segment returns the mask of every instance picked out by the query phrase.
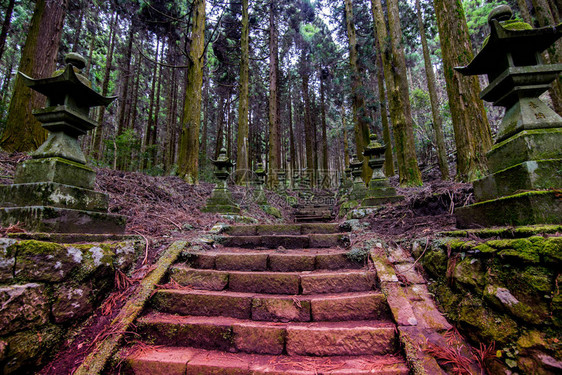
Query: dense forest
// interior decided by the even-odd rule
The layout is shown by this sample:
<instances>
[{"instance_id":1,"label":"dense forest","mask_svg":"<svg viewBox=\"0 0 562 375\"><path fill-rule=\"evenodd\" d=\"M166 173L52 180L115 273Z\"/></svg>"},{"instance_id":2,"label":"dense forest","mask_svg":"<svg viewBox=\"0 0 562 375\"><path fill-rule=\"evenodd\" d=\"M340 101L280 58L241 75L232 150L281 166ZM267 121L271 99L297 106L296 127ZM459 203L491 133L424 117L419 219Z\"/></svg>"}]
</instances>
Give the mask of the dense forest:
<instances>
[{"instance_id":1,"label":"dense forest","mask_svg":"<svg viewBox=\"0 0 562 375\"><path fill-rule=\"evenodd\" d=\"M88 60L84 71L98 92L119 97L108 109L98 108L90 114L100 126L80 141L93 164L128 171L142 171L151 175L176 174L189 183L213 180L211 161L223 146L236 164L236 183L248 181L247 170L253 170L260 161L267 166L270 186L276 184L278 170L307 171L316 182L328 176L338 178L354 154L360 158L372 132L388 145L385 168L387 176L398 175L401 186L421 186L423 174L435 170L441 178L471 181L486 173L485 153L489 150L502 110L484 104L477 96L486 82L460 76L452 68L467 64L482 45L488 32L487 15L498 4L510 4L517 18L539 27L560 22L561 0L486 1L482 0L185 0L108 0L1 0L0 7L2 27L0 34L0 147L9 153L34 151L46 138L46 133L32 116L31 110L45 105L44 98L24 87L16 73L20 71L35 78L46 77L62 67L65 54L76 51ZM561 114L560 81L550 89L550 104ZM561 43L547 52L548 62L560 62ZM364 179L368 181L370 168L364 167Z\"/></svg>"}]
</instances>

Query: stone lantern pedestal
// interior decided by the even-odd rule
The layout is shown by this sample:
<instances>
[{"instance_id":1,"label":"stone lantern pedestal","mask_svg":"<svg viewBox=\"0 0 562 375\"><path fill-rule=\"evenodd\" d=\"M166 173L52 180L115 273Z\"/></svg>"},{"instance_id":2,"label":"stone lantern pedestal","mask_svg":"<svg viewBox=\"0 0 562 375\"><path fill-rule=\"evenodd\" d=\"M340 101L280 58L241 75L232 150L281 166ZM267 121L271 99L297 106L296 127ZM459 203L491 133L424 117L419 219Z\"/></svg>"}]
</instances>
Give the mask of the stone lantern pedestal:
<instances>
[{"instance_id":1,"label":"stone lantern pedestal","mask_svg":"<svg viewBox=\"0 0 562 375\"><path fill-rule=\"evenodd\" d=\"M227 184L227 180L230 174L228 170L234 165L226 155L226 149L222 148L219 153L219 156L217 160L211 160L215 167L214 173L218 180L218 182L212 192L211 197L207 200L206 205L201 211L205 212L224 214L240 214L240 208L236 205L228 188Z\"/></svg>"},{"instance_id":2,"label":"stone lantern pedestal","mask_svg":"<svg viewBox=\"0 0 562 375\"><path fill-rule=\"evenodd\" d=\"M370 142L364 151L364 156L369 158L368 165L374 171L367 191L367 196L362 202L362 207L373 207L402 200L405 198L396 194L396 190L390 184L382 170L385 160L385 156L386 146L377 141L377 137L376 134L370 134Z\"/></svg>"},{"instance_id":3,"label":"stone lantern pedestal","mask_svg":"<svg viewBox=\"0 0 562 375\"><path fill-rule=\"evenodd\" d=\"M32 154L32 159L19 164L16 169L14 185L0 185L0 225L7 226L20 222L30 231L78 233L114 233L119 234L124 232L126 221L125 217L108 213L108 195L94 191L95 173L86 163L86 159L78 143L78 137L95 128L98 124L89 118L89 108L97 106L108 106L116 97L104 97L90 88L90 82L80 73L85 65L85 60L78 54L69 54L66 58L66 68L52 77L43 79L32 79L19 72L20 77L29 88L47 96L47 107L34 111L35 116L49 133L47 141Z\"/></svg>"},{"instance_id":4,"label":"stone lantern pedestal","mask_svg":"<svg viewBox=\"0 0 562 375\"><path fill-rule=\"evenodd\" d=\"M489 15L491 34L486 45L468 66L457 70L466 75L487 74L490 84L481 94L482 99L506 108L506 113L499 130L495 144L487 155L491 175L474 182L474 193L477 204L455 209L458 227L502 225L559 224L562 220L562 118L537 98L548 89L551 82L562 73L562 64L542 65L541 53L562 36L562 25L537 29L521 22L511 20L511 9L507 6L500 6Z\"/></svg>"}]
</instances>

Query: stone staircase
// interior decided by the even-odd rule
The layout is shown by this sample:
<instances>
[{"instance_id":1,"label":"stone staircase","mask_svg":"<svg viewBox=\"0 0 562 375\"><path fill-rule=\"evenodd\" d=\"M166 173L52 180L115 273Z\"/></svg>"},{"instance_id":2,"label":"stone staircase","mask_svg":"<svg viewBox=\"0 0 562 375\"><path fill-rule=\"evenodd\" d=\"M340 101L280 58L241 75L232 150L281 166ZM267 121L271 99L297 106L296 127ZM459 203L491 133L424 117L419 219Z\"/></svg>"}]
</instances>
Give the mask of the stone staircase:
<instances>
[{"instance_id":1,"label":"stone staircase","mask_svg":"<svg viewBox=\"0 0 562 375\"><path fill-rule=\"evenodd\" d=\"M334 213L335 199L333 195L326 194L325 192L315 195L310 194L304 197L306 204L297 204L293 206L294 210L295 222L300 223L325 222L329 222L333 221L335 217Z\"/></svg>"},{"instance_id":2,"label":"stone staircase","mask_svg":"<svg viewBox=\"0 0 562 375\"><path fill-rule=\"evenodd\" d=\"M346 247L349 243L347 228L334 223L238 226L229 228L220 248L210 251L193 253L189 262L173 265L169 273L172 289L158 289L151 301L151 306L136 322L137 333L144 343L125 359L125 373L138 375L217 374L408 374L409 370L398 343L397 330L385 297L379 290L376 271L360 263L348 259Z\"/></svg>"}]
</instances>

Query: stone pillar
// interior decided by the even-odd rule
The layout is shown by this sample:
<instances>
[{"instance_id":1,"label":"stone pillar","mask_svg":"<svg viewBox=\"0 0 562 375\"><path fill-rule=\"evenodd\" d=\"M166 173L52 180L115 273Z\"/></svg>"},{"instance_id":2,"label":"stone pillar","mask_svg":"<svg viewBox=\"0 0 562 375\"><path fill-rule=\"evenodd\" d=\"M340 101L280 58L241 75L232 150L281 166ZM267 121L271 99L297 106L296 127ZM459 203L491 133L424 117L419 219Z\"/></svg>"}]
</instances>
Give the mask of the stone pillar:
<instances>
[{"instance_id":1,"label":"stone pillar","mask_svg":"<svg viewBox=\"0 0 562 375\"><path fill-rule=\"evenodd\" d=\"M260 205L269 205L265 194L265 187L264 189L267 173L264 168L262 163L258 163L254 172L256 176L255 182L256 184L255 198L255 202Z\"/></svg>"}]
</instances>

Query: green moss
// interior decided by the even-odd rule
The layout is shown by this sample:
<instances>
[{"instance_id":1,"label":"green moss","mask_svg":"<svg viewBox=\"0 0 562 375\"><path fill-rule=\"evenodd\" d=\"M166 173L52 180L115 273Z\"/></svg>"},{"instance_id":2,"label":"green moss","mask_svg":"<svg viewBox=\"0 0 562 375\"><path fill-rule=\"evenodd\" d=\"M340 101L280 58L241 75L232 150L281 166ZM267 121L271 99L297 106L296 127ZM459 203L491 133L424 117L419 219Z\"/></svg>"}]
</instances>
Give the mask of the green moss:
<instances>
[{"instance_id":1,"label":"green moss","mask_svg":"<svg viewBox=\"0 0 562 375\"><path fill-rule=\"evenodd\" d=\"M541 254L547 262L562 263L562 237L553 237L545 240L542 249Z\"/></svg>"},{"instance_id":2,"label":"green moss","mask_svg":"<svg viewBox=\"0 0 562 375\"><path fill-rule=\"evenodd\" d=\"M32 240L28 240L24 241L21 241L16 244L12 245L12 247L15 247L17 252L18 256L31 255L44 255L55 254L66 251L65 250L64 246L56 243L48 242L43 242Z\"/></svg>"}]
</instances>

